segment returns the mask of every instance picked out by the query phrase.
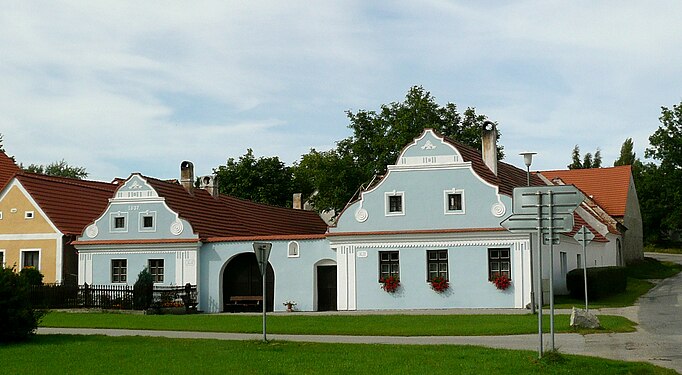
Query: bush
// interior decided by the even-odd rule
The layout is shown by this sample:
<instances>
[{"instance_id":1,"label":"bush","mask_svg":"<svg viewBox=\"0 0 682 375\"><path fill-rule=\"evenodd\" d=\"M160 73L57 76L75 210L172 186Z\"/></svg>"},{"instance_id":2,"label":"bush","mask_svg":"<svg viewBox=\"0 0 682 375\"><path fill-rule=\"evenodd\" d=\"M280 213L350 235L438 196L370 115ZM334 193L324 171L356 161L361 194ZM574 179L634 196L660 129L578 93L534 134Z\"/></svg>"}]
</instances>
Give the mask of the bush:
<instances>
[{"instance_id":1,"label":"bush","mask_svg":"<svg viewBox=\"0 0 682 375\"><path fill-rule=\"evenodd\" d=\"M44 276L37 269L33 267L25 267L19 273L21 277L25 278L29 285L34 286L38 286L43 285L43 280Z\"/></svg>"},{"instance_id":2,"label":"bush","mask_svg":"<svg viewBox=\"0 0 682 375\"><path fill-rule=\"evenodd\" d=\"M153 301L153 283L154 285L153 277L145 267L138 275L138 278L133 287L133 303L134 309L139 310L144 310L148 309L151 305Z\"/></svg>"},{"instance_id":3,"label":"bush","mask_svg":"<svg viewBox=\"0 0 682 375\"><path fill-rule=\"evenodd\" d=\"M37 326L44 314L44 311L34 309L30 301L29 295L30 282L36 280L31 280L24 274L18 274L14 272L14 268L0 268L0 342L9 342L26 340L35 333Z\"/></svg>"},{"instance_id":4,"label":"bush","mask_svg":"<svg viewBox=\"0 0 682 375\"><path fill-rule=\"evenodd\" d=\"M627 284L627 271L625 267L595 267L587 269L588 298L592 299L596 299L620 293L625 291ZM574 269L567 274L566 281L571 297L579 299L584 297L584 278L583 269Z\"/></svg>"}]
</instances>

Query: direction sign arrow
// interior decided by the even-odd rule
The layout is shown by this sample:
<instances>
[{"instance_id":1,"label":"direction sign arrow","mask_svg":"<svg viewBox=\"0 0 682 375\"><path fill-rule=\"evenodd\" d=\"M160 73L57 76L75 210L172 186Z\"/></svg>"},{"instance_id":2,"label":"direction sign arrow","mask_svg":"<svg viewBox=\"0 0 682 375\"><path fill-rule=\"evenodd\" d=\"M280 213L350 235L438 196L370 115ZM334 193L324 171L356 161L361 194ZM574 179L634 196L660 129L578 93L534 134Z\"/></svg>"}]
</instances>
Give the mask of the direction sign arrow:
<instances>
[{"instance_id":1,"label":"direction sign arrow","mask_svg":"<svg viewBox=\"0 0 682 375\"><path fill-rule=\"evenodd\" d=\"M537 214L528 215L524 214L513 214L501 223L503 227L514 233L523 233L534 232L538 230L538 221ZM572 213L555 214L552 223L553 231L556 233L570 232L573 228L574 224L574 218ZM549 232L550 221L549 217L542 217L540 224L543 232Z\"/></svg>"},{"instance_id":2,"label":"direction sign arrow","mask_svg":"<svg viewBox=\"0 0 682 375\"><path fill-rule=\"evenodd\" d=\"M549 200L547 196L552 192L552 213L571 213L584 199L584 195L574 185L555 185L551 186L518 187L514 189L512 211L515 214L532 214L537 215L538 211L538 192L542 199L541 207L543 215L549 215Z\"/></svg>"},{"instance_id":3,"label":"direction sign arrow","mask_svg":"<svg viewBox=\"0 0 682 375\"><path fill-rule=\"evenodd\" d=\"M595 237L595 236L587 227L583 225L581 228L573 237L576 241L581 242L585 242L585 245L589 244Z\"/></svg>"}]
</instances>

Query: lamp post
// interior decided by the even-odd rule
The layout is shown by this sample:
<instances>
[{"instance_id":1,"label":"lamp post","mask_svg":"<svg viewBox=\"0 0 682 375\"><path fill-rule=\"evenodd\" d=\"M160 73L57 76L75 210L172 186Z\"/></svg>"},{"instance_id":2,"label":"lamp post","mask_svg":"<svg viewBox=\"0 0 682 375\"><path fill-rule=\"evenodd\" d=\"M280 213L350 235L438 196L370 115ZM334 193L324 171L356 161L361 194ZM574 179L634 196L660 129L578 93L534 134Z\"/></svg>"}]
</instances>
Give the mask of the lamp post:
<instances>
[{"instance_id":1,"label":"lamp post","mask_svg":"<svg viewBox=\"0 0 682 375\"><path fill-rule=\"evenodd\" d=\"M530 295L531 303L531 313L534 314L536 313L536 303L534 282L533 271L533 261L532 238L532 234L529 234L530 256L530 287L531 291ZM531 152L527 151L519 153L524 157L524 163L527 168L527 186L530 186L530 167L532 163L533 156L537 152ZM541 303L539 308L542 308Z\"/></svg>"}]
</instances>

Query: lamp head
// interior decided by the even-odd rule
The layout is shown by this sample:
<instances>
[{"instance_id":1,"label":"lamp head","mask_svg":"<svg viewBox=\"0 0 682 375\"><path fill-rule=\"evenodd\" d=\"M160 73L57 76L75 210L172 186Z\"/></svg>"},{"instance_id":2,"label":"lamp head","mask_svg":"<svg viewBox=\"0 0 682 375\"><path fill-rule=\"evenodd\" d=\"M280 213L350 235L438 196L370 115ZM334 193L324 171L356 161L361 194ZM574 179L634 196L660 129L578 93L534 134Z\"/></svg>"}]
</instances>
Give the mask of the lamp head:
<instances>
[{"instance_id":1,"label":"lamp head","mask_svg":"<svg viewBox=\"0 0 682 375\"><path fill-rule=\"evenodd\" d=\"M531 152L527 151L525 152L521 152L520 155L522 155L524 158L524 163L528 168L530 167L532 163L533 155L538 154L535 152Z\"/></svg>"}]
</instances>

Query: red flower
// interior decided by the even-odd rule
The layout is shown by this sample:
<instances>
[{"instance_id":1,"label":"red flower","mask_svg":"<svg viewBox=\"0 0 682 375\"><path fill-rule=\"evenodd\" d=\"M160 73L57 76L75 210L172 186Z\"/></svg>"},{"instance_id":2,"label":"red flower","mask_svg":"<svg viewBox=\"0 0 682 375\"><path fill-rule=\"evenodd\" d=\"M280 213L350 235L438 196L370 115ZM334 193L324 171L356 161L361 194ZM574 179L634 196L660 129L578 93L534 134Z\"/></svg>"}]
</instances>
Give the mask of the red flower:
<instances>
[{"instance_id":1,"label":"red flower","mask_svg":"<svg viewBox=\"0 0 682 375\"><path fill-rule=\"evenodd\" d=\"M383 278L383 277L379 280L381 284L382 282L382 289L389 293L394 293L399 286L400 286L400 282L398 277L394 276L390 276L386 278Z\"/></svg>"},{"instance_id":2,"label":"red flower","mask_svg":"<svg viewBox=\"0 0 682 375\"><path fill-rule=\"evenodd\" d=\"M493 277L491 281L499 290L506 290L511 284L511 280L504 274L496 273Z\"/></svg>"},{"instance_id":3,"label":"red flower","mask_svg":"<svg viewBox=\"0 0 682 375\"><path fill-rule=\"evenodd\" d=\"M430 280L431 286L432 289L439 293L443 292L449 288L449 281L441 276L437 276Z\"/></svg>"}]
</instances>

